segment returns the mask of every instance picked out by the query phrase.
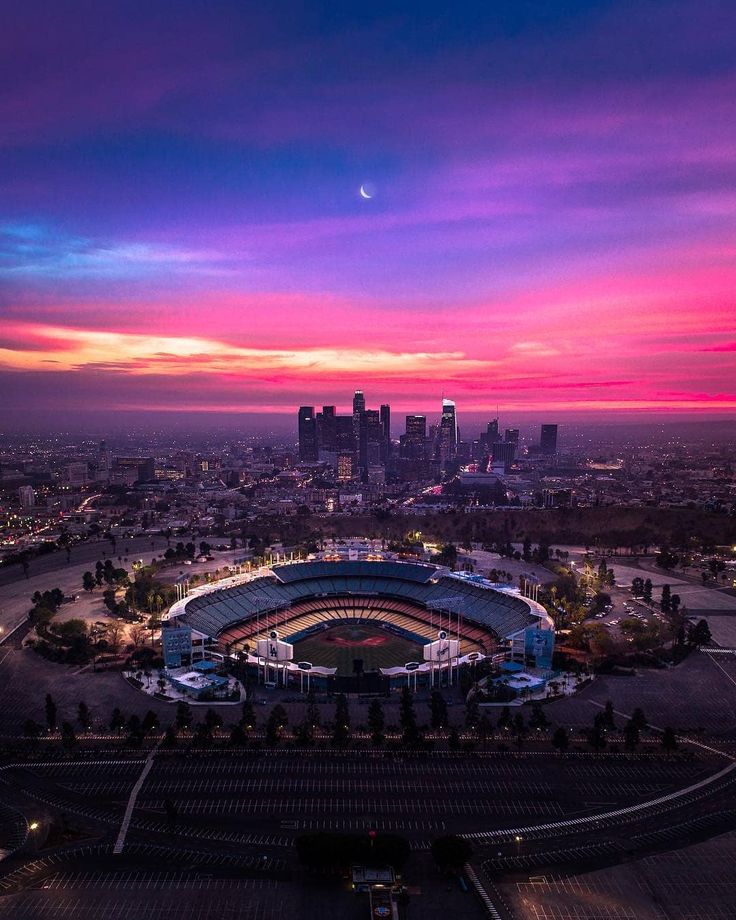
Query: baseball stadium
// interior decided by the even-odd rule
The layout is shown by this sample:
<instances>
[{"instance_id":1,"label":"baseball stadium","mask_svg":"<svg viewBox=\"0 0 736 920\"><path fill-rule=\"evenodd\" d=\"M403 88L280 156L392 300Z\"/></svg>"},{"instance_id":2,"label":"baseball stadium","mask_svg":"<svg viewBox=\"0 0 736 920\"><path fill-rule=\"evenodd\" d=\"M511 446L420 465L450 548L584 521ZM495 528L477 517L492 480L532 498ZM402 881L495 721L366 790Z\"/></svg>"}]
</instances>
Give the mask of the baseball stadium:
<instances>
[{"instance_id":1,"label":"baseball stadium","mask_svg":"<svg viewBox=\"0 0 736 920\"><path fill-rule=\"evenodd\" d=\"M480 577L424 563L389 560L355 561L316 560L281 564L196 589L174 604L168 614L170 626L188 627L198 643L212 654L262 667L265 681L272 665L277 672L276 681L286 686L310 670L313 679L373 672L392 679L417 671L415 678L490 656L529 658L530 638L543 634L548 657L553 641L552 622L542 606L507 586L498 586Z\"/></svg>"}]
</instances>

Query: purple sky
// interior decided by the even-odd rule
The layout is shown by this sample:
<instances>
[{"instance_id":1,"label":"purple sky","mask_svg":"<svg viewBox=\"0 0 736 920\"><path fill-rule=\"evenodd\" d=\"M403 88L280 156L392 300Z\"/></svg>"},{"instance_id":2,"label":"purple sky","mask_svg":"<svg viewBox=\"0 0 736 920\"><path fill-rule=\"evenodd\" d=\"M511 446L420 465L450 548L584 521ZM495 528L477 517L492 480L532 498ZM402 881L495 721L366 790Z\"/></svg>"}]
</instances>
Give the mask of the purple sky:
<instances>
[{"instance_id":1,"label":"purple sky","mask_svg":"<svg viewBox=\"0 0 736 920\"><path fill-rule=\"evenodd\" d=\"M354 387L369 391L371 405L389 399L398 411L436 409L443 391L465 412L552 413L677 412L720 416L736 409L736 272L734 265L736 194L736 6L731 2L531 2L443 4L269 4L257 12L242 3L70 3L23 3L5 12L0 38L0 386L17 416L59 417L103 405L113 410L284 412L302 403L347 403ZM376 189L369 202L357 194L362 182Z\"/></svg>"}]
</instances>

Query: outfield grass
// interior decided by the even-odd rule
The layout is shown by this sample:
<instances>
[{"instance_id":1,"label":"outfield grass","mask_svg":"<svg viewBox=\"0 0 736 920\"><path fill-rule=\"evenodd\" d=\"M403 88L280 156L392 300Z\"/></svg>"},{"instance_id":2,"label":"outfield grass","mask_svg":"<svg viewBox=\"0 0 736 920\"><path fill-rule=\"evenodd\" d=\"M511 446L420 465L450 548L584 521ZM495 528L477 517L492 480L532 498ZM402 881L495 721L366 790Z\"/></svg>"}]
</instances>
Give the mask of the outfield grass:
<instances>
[{"instance_id":1,"label":"outfield grass","mask_svg":"<svg viewBox=\"0 0 736 920\"><path fill-rule=\"evenodd\" d=\"M339 675L349 675L353 673L353 661L358 658L362 659L364 671L369 671L384 667L402 666L409 661L423 661L422 646L409 640L392 635L384 630L365 626L356 627L336 626L317 635L298 642L294 644L294 661L308 661L315 665L337 668ZM380 639L382 644L370 644Z\"/></svg>"}]
</instances>

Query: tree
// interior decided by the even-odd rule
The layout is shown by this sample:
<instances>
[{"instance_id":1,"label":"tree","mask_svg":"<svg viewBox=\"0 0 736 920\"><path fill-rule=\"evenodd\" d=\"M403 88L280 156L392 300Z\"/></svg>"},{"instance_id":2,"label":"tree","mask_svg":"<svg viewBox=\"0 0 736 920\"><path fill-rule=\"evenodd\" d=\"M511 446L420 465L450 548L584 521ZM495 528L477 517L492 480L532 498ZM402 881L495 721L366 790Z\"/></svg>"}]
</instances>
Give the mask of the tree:
<instances>
[{"instance_id":1,"label":"tree","mask_svg":"<svg viewBox=\"0 0 736 920\"><path fill-rule=\"evenodd\" d=\"M266 724L266 741L269 746L273 747L278 744L284 724L276 711L276 706L270 714Z\"/></svg>"},{"instance_id":2,"label":"tree","mask_svg":"<svg viewBox=\"0 0 736 920\"><path fill-rule=\"evenodd\" d=\"M532 708L531 715L529 719L529 727L537 730L541 730L545 728L549 725L549 721L547 718L542 705L539 701L534 701L532 704Z\"/></svg>"},{"instance_id":3,"label":"tree","mask_svg":"<svg viewBox=\"0 0 736 920\"><path fill-rule=\"evenodd\" d=\"M214 730L218 729L222 726L223 722L221 715L211 708L208 708L205 714L204 721L210 732L214 732Z\"/></svg>"},{"instance_id":4,"label":"tree","mask_svg":"<svg viewBox=\"0 0 736 920\"><path fill-rule=\"evenodd\" d=\"M644 580L640 577L636 577L632 579L631 592L634 597L643 597L644 591Z\"/></svg>"},{"instance_id":5,"label":"tree","mask_svg":"<svg viewBox=\"0 0 736 920\"><path fill-rule=\"evenodd\" d=\"M380 700L374 699L369 706L368 715L368 727L373 735L382 734L385 727L385 718L383 708Z\"/></svg>"},{"instance_id":6,"label":"tree","mask_svg":"<svg viewBox=\"0 0 736 920\"><path fill-rule=\"evenodd\" d=\"M92 720L90 710L84 701L80 701L78 708L77 720L84 731L88 731L91 727Z\"/></svg>"},{"instance_id":7,"label":"tree","mask_svg":"<svg viewBox=\"0 0 736 920\"><path fill-rule=\"evenodd\" d=\"M646 729L648 724L647 720L643 711L639 706L634 711L630 720L637 728L640 732Z\"/></svg>"},{"instance_id":8,"label":"tree","mask_svg":"<svg viewBox=\"0 0 736 920\"><path fill-rule=\"evenodd\" d=\"M457 872L468 862L473 853L473 848L467 840L457 835L447 835L436 839L432 842L431 851L434 862L442 872Z\"/></svg>"},{"instance_id":9,"label":"tree","mask_svg":"<svg viewBox=\"0 0 736 920\"><path fill-rule=\"evenodd\" d=\"M662 612L667 613L671 612L671 589L669 584L664 584L662 587L660 605Z\"/></svg>"},{"instance_id":10,"label":"tree","mask_svg":"<svg viewBox=\"0 0 736 920\"><path fill-rule=\"evenodd\" d=\"M253 730L256 726L256 718L253 706L249 701L245 701L242 706L241 713L241 724L246 731Z\"/></svg>"},{"instance_id":11,"label":"tree","mask_svg":"<svg viewBox=\"0 0 736 920\"><path fill-rule=\"evenodd\" d=\"M336 706L332 740L333 745L337 747L342 747L349 741L350 735L350 721L349 710L346 698L343 694L339 694L336 698Z\"/></svg>"},{"instance_id":12,"label":"tree","mask_svg":"<svg viewBox=\"0 0 736 920\"><path fill-rule=\"evenodd\" d=\"M83 574L82 581L83 589L88 592L93 591L96 585L96 581L94 576L91 571L85 571Z\"/></svg>"},{"instance_id":13,"label":"tree","mask_svg":"<svg viewBox=\"0 0 736 920\"><path fill-rule=\"evenodd\" d=\"M513 720L513 728L518 748L521 749L527 731L523 715L519 712L517 712Z\"/></svg>"},{"instance_id":14,"label":"tree","mask_svg":"<svg viewBox=\"0 0 736 920\"><path fill-rule=\"evenodd\" d=\"M242 722L239 722L232 728L230 736L230 744L234 747L245 747L248 742L248 737Z\"/></svg>"},{"instance_id":15,"label":"tree","mask_svg":"<svg viewBox=\"0 0 736 920\"><path fill-rule=\"evenodd\" d=\"M605 704L602 723L604 728L608 730L615 730L616 726L615 723L613 702L609 699Z\"/></svg>"},{"instance_id":16,"label":"tree","mask_svg":"<svg viewBox=\"0 0 736 920\"><path fill-rule=\"evenodd\" d=\"M601 752L605 748L607 743L604 730L600 720L596 719L592 728L588 731L587 740L592 749L597 753Z\"/></svg>"},{"instance_id":17,"label":"tree","mask_svg":"<svg viewBox=\"0 0 736 920\"><path fill-rule=\"evenodd\" d=\"M666 570L674 569L677 565L679 558L677 555L669 551L669 549L663 548L661 552L656 556L655 561L656 565Z\"/></svg>"},{"instance_id":18,"label":"tree","mask_svg":"<svg viewBox=\"0 0 736 920\"><path fill-rule=\"evenodd\" d=\"M178 742L175 727L170 725L166 729L162 743L162 747L166 749L174 749Z\"/></svg>"},{"instance_id":19,"label":"tree","mask_svg":"<svg viewBox=\"0 0 736 920\"><path fill-rule=\"evenodd\" d=\"M319 726L321 722L321 718L318 706L317 705L314 691L311 687L307 695L307 706L305 720L313 729Z\"/></svg>"},{"instance_id":20,"label":"tree","mask_svg":"<svg viewBox=\"0 0 736 920\"><path fill-rule=\"evenodd\" d=\"M141 725L142 731L147 735L159 729L160 725L160 721L158 715L152 710L148 710L144 716Z\"/></svg>"},{"instance_id":21,"label":"tree","mask_svg":"<svg viewBox=\"0 0 736 920\"><path fill-rule=\"evenodd\" d=\"M61 740L63 747L68 748L66 749L73 747L76 743L77 739L72 724L66 720L61 723Z\"/></svg>"},{"instance_id":22,"label":"tree","mask_svg":"<svg viewBox=\"0 0 736 920\"><path fill-rule=\"evenodd\" d=\"M711 632L708 624L705 619L701 619L695 625L691 625L688 631L688 641L690 645L698 648L705 645L709 645L712 640Z\"/></svg>"},{"instance_id":23,"label":"tree","mask_svg":"<svg viewBox=\"0 0 736 920\"><path fill-rule=\"evenodd\" d=\"M551 743L555 749L562 753L566 752L569 746L569 737L565 727L559 726L552 735Z\"/></svg>"},{"instance_id":24,"label":"tree","mask_svg":"<svg viewBox=\"0 0 736 920\"><path fill-rule=\"evenodd\" d=\"M433 690L430 699L430 723L433 729L446 727L448 723L448 711L447 704L442 694L438 690Z\"/></svg>"},{"instance_id":25,"label":"tree","mask_svg":"<svg viewBox=\"0 0 736 920\"><path fill-rule=\"evenodd\" d=\"M480 717L480 712L475 692L471 693L466 701L465 720L465 725L468 729L473 730L476 728Z\"/></svg>"},{"instance_id":26,"label":"tree","mask_svg":"<svg viewBox=\"0 0 736 920\"><path fill-rule=\"evenodd\" d=\"M649 604L652 600L652 588L653 588L651 579L647 578L644 583L642 596L644 601Z\"/></svg>"},{"instance_id":27,"label":"tree","mask_svg":"<svg viewBox=\"0 0 736 920\"><path fill-rule=\"evenodd\" d=\"M668 755L672 753L678 748L678 741L674 729L670 726L666 726L663 730L661 740L662 747L666 751Z\"/></svg>"},{"instance_id":28,"label":"tree","mask_svg":"<svg viewBox=\"0 0 736 920\"><path fill-rule=\"evenodd\" d=\"M196 724L193 730L191 743L193 747L200 748L206 748L211 747L213 739L211 731L205 723L201 722Z\"/></svg>"},{"instance_id":29,"label":"tree","mask_svg":"<svg viewBox=\"0 0 736 920\"><path fill-rule=\"evenodd\" d=\"M115 731L119 734L126 725L126 721L125 717L119 708L115 707L112 714L109 725L111 731Z\"/></svg>"},{"instance_id":30,"label":"tree","mask_svg":"<svg viewBox=\"0 0 736 920\"><path fill-rule=\"evenodd\" d=\"M51 695L47 693L45 700L45 716L48 730L52 732L56 729L57 721L57 707Z\"/></svg>"},{"instance_id":31,"label":"tree","mask_svg":"<svg viewBox=\"0 0 736 920\"><path fill-rule=\"evenodd\" d=\"M527 562L531 561L532 556L531 549L531 539L525 535L522 546L522 557L523 561Z\"/></svg>"},{"instance_id":32,"label":"tree","mask_svg":"<svg viewBox=\"0 0 736 920\"><path fill-rule=\"evenodd\" d=\"M493 724L487 714L483 713L478 723L477 730L477 735L484 751L486 750L487 741L493 730Z\"/></svg>"},{"instance_id":33,"label":"tree","mask_svg":"<svg viewBox=\"0 0 736 920\"><path fill-rule=\"evenodd\" d=\"M504 731L510 730L512 723L512 719L509 707L504 705L498 723L498 728Z\"/></svg>"},{"instance_id":34,"label":"tree","mask_svg":"<svg viewBox=\"0 0 736 920\"><path fill-rule=\"evenodd\" d=\"M415 747L420 743L421 739L417 724L412 691L407 687L403 687L401 694L400 709L399 719L402 729L402 743L408 747Z\"/></svg>"},{"instance_id":35,"label":"tree","mask_svg":"<svg viewBox=\"0 0 736 920\"><path fill-rule=\"evenodd\" d=\"M670 601L670 609L671 613L675 616L677 615L681 604L681 598L679 594L672 594Z\"/></svg>"},{"instance_id":36,"label":"tree","mask_svg":"<svg viewBox=\"0 0 736 920\"><path fill-rule=\"evenodd\" d=\"M145 631L143 627L139 625L133 625L129 630L128 635L132 644L137 647L141 645L145 639Z\"/></svg>"},{"instance_id":37,"label":"tree","mask_svg":"<svg viewBox=\"0 0 736 920\"><path fill-rule=\"evenodd\" d=\"M32 740L37 741L43 730L42 726L32 719L26 719L23 724L22 732L24 737Z\"/></svg>"},{"instance_id":38,"label":"tree","mask_svg":"<svg viewBox=\"0 0 736 920\"><path fill-rule=\"evenodd\" d=\"M193 715L190 705L182 700L177 703L175 718L175 723L177 730L181 731L190 729L193 721Z\"/></svg>"},{"instance_id":39,"label":"tree","mask_svg":"<svg viewBox=\"0 0 736 920\"><path fill-rule=\"evenodd\" d=\"M629 720L624 727L623 731L624 741L624 745L627 751L632 752L634 751L640 742L640 730L638 726L633 720Z\"/></svg>"}]
</instances>

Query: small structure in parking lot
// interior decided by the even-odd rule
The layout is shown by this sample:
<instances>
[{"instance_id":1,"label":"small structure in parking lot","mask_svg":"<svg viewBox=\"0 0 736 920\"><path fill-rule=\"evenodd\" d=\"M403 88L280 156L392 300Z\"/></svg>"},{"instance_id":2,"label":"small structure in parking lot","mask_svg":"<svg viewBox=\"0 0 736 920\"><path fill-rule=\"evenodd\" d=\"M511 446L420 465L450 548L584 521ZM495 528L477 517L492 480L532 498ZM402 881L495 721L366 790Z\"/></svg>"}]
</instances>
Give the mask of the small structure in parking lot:
<instances>
[{"instance_id":1,"label":"small structure in parking lot","mask_svg":"<svg viewBox=\"0 0 736 920\"><path fill-rule=\"evenodd\" d=\"M367 893L369 898L370 917L376 920L399 920L397 897L400 892L393 867L388 866L377 868L358 866L353 866L351 870L352 886L355 893Z\"/></svg>"}]
</instances>

